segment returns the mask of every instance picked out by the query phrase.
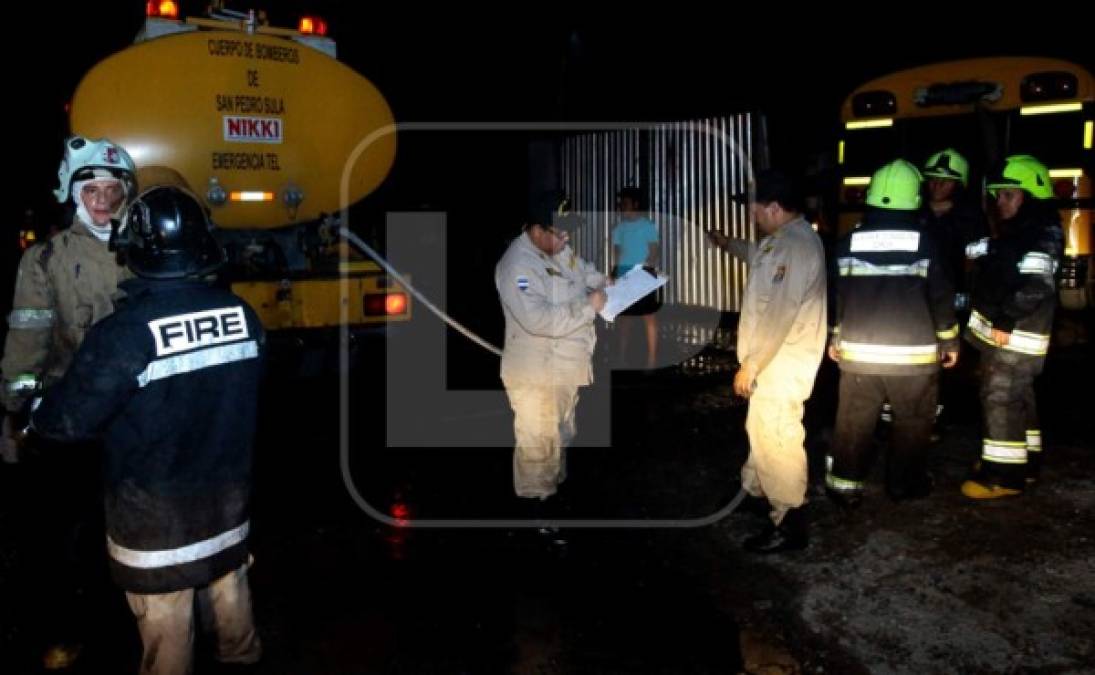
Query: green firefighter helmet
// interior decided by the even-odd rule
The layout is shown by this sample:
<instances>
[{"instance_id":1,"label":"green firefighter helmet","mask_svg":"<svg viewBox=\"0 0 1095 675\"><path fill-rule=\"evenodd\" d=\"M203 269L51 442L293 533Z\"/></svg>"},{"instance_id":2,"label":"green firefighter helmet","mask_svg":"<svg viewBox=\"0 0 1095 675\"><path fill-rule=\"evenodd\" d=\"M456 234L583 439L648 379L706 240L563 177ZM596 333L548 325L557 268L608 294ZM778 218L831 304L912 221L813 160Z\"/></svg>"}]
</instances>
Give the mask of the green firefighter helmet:
<instances>
[{"instance_id":1,"label":"green firefighter helmet","mask_svg":"<svg viewBox=\"0 0 1095 675\"><path fill-rule=\"evenodd\" d=\"M1039 200L1046 200L1053 197L1053 185L1048 169L1037 159L1029 155L1014 155L1009 157L993 171L988 174L985 186L990 195L996 197L998 190L1004 188L1012 188L1024 190Z\"/></svg>"},{"instance_id":2,"label":"green firefighter helmet","mask_svg":"<svg viewBox=\"0 0 1095 675\"><path fill-rule=\"evenodd\" d=\"M921 199L920 192L922 177L915 165L903 159L897 159L885 165L876 171L872 177L866 196L866 204L878 208L890 210L915 210L919 208Z\"/></svg>"},{"instance_id":3,"label":"green firefighter helmet","mask_svg":"<svg viewBox=\"0 0 1095 675\"><path fill-rule=\"evenodd\" d=\"M969 164L965 157L952 148L947 148L932 155L925 164L922 173L925 178L934 178L960 181L963 187L967 187L969 178Z\"/></svg>"}]
</instances>

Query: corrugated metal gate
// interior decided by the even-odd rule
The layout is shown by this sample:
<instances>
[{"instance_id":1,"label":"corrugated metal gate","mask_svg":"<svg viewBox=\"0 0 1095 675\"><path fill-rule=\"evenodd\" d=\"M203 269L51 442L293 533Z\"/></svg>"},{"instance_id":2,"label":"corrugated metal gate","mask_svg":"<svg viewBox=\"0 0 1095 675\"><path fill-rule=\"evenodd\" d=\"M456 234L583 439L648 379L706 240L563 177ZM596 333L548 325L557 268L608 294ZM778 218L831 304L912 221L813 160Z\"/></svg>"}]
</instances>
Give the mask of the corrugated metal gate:
<instances>
[{"instance_id":1,"label":"corrugated metal gate","mask_svg":"<svg viewBox=\"0 0 1095 675\"><path fill-rule=\"evenodd\" d=\"M745 265L706 243L705 230L716 229L732 237L755 238L755 229L749 218L748 205L731 199L733 195L746 194L751 170L767 165L762 126L754 115L747 114L667 124L634 125L628 128L571 135L563 139L560 156L562 186L573 199L575 210L584 213L587 222L571 243L580 254L603 269L609 269L612 255L611 232L619 217L614 211L616 191L627 186L639 187L646 196L651 217L658 226L661 237L661 270L671 278L664 292L665 303L723 311L739 311L745 276Z\"/></svg>"}]
</instances>

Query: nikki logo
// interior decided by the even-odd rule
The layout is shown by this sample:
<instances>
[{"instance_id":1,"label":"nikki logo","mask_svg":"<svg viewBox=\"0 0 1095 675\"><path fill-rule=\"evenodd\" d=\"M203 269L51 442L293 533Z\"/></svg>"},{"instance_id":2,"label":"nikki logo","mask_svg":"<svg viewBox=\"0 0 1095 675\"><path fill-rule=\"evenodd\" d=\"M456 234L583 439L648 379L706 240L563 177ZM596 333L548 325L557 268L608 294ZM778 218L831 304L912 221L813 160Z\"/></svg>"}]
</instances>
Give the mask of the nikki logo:
<instances>
[{"instance_id":1,"label":"nikki logo","mask_svg":"<svg viewBox=\"0 0 1095 675\"><path fill-rule=\"evenodd\" d=\"M238 307L223 308L167 317L149 322L149 327L156 343L157 356L163 356L206 346L241 340L250 337L242 307Z\"/></svg>"},{"instance_id":2,"label":"nikki logo","mask_svg":"<svg viewBox=\"0 0 1095 675\"><path fill-rule=\"evenodd\" d=\"M236 142L281 143L283 139L283 124L281 118L230 116L223 116L224 141Z\"/></svg>"}]
</instances>

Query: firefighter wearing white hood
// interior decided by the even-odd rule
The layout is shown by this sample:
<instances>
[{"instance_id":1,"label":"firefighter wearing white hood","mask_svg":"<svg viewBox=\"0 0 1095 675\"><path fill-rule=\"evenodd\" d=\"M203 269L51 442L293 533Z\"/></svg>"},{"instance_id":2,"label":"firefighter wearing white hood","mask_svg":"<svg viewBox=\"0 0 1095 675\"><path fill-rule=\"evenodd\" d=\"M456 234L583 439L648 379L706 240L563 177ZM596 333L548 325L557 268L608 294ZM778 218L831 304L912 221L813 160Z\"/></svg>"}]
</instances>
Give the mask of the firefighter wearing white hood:
<instances>
[{"instance_id":1,"label":"firefighter wearing white hood","mask_svg":"<svg viewBox=\"0 0 1095 675\"><path fill-rule=\"evenodd\" d=\"M118 283L131 275L108 247L112 224L135 193L134 162L122 148L105 139L93 140L77 136L67 139L59 172L59 187L53 191L60 204L71 204L76 214L70 227L25 251L18 267L13 301L0 369L0 397L3 431L0 435L0 456L7 462L19 461L21 443L17 440L29 409L28 401L63 377L90 327L113 312ZM28 463L23 479L33 486L30 494L39 495L27 510L35 513L39 531L30 564L48 581L31 611L45 642L41 665L48 670L73 666L95 619L86 589L93 581L101 545L93 533L100 528L92 514L101 501L87 475L100 470L97 451L84 447L78 452Z\"/></svg>"},{"instance_id":2,"label":"firefighter wearing white hood","mask_svg":"<svg viewBox=\"0 0 1095 675\"><path fill-rule=\"evenodd\" d=\"M9 327L0 368L2 379L0 399L7 412L20 411L35 392L47 387L63 375L89 328L113 311L113 299L120 281L130 275L107 247L112 224L135 191L134 163L124 149L105 139L93 140L77 136L67 139L59 172L59 187L53 192L60 203L73 202L76 214L70 227L25 252L18 267L12 310L7 318ZM9 438L10 420L5 416L5 442Z\"/></svg>"}]
</instances>

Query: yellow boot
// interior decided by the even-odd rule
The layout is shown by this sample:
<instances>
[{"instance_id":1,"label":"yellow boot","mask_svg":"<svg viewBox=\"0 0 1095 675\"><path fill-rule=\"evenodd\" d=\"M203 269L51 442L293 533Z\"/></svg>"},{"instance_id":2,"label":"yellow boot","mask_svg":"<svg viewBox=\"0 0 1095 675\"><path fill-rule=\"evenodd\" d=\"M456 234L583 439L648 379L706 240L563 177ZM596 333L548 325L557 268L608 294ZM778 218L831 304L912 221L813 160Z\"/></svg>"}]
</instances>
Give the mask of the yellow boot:
<instances>
[{"instance_id":1,"label":"yellow boot","mask_svg":"<svg viewBox=\"0 0 1095 675\"><path fill-rule=\"evenodd\" d=\"M965 481L961 487L962 494L969 498L981 500L995 499L1013 496L1018 496L1023 494L1023 490L985 482L973 479Z\"/></svg>"}]
</instances>

